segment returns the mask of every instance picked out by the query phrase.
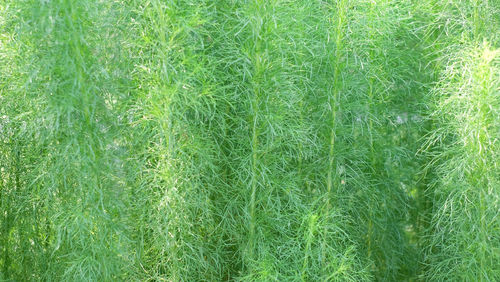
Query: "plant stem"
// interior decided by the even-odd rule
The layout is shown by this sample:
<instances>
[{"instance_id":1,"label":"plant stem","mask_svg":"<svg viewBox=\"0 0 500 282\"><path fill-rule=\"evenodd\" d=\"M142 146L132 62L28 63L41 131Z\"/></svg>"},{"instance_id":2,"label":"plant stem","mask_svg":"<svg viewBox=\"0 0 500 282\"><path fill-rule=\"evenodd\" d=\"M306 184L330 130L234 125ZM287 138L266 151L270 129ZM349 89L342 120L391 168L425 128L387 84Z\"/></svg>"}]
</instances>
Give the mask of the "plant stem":
<instances>
[{"instance_id":1,"label":"plant stem","mask_svg":"<svg viewBox=\"0 0 500 282\"><path fill-rule=\"evenodd\" d=\"M341 82L340 78L341 72L345 63L341 63L341 59L344 59L344 49L343 42L345 34L344 27L346 23L347 12L349 0L337 0L336 5L336 11L335 26L333 31L335 35L335 51L333 55L334 57L332 61L333 73L333 84L328 96L330 111L330 138L328 154L328 168L326 185L327 189L326 194L325 217L328 218L331 211L331 199L333 196L332 192L333 186L337 184L338 180L338 175L336 171L336 167L335 160L336 156L335 147L337 123L337 116L339 111L340 103ZM325 263L326 255L323 250L322 259L323 263ZM325 227L324 234L324 240L327 240L327 230Z\"/></svg>"}]
</instances>

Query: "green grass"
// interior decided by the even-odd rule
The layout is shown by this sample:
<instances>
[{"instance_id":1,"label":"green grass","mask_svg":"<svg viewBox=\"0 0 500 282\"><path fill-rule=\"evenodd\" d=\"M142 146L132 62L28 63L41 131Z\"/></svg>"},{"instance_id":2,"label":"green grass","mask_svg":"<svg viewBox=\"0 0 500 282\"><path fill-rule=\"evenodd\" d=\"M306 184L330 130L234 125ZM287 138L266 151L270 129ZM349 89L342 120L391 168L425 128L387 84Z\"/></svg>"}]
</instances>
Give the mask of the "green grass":
<instances>
[{"instance_id":1,"label":"green grass","mask_svg":"<svg viewBox=\"0 0 500 282\"><path fill-rule=\"evenodd\" d=\"M86 0L5 0L0 3L0 280L11 281L418 281L466 280L495 281L500 279L499 171L500 5L499 1L324 0L227 0L118 0L108 1Z\"/></svg>"}]
</instances>

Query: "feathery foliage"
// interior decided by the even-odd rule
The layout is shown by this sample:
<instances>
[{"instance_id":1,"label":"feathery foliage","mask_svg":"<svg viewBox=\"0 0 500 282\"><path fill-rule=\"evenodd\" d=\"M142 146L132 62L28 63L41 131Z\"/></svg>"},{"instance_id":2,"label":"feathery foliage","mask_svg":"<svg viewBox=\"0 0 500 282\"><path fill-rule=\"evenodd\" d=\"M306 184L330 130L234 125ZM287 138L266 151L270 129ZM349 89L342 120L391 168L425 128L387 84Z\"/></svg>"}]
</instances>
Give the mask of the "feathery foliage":
<instances>
[{"instance_id":1,"label":"feathery foliage","mask_svg":"<svg viewBox=\"0 0 500 282\"><path fill-rule=\"evenodd\" d=\"M463 280L495 281L500 279L499 161L500 87L500 1L427 0L270 0L110 0L3 0L0 7L0 281L121 281L419 281Z\"/></svg>"},{"instance_id":2,"label":"feathery foliage","mask_svg":"<svg viewBox=\"0 0 500 282\"><path fill-rule=\"evenodd\" d=\"M428 181L427 198L425 227L422 231L422 244L425 256L422 262L425 270L420 276L427 280L467 280L494 281L499 279L499 211L498 200L499 190L498 149L499 86L500 81L498 48L499 20L498 13L500 6L496 1L479 1L438 3L429 11L433 16L433 22L427 28L430 56L434 57L435 72L438 79L429 93L428 103L432 111L428 116L433 125L422 147L428 161L423 171L432 171L432 177Z\"/></svg>"}]
</instances>

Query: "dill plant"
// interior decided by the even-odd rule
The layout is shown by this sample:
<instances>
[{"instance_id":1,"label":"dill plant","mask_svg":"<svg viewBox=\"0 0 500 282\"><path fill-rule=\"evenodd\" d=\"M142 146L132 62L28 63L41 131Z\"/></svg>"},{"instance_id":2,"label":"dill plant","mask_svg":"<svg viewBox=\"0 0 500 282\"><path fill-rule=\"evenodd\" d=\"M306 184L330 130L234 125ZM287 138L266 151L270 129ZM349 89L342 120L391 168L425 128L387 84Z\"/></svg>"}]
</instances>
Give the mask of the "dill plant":
<instances>
[{"instance_id":1,"label":"dill plant","mask_svg":"<svg viewBox=\"0 0 500 282\"><path fill-rule=\"evenodd\" d=\"M427 261L429 271L423 274L430 279L438 279L454 277L458 279L478 279L482 281L491 281L500 278L498 270L500 241L497 234L500 229L498 215L499 176L498 165L498 141L499 75L499 51L485 43L469 47L448 61L448 65L440 81L433 92L436 97L436 110L432 116L439 125L430 135L428 143L434 145L432 166L436 171L437 178L433 182L433 209L430 229L427 239Z\"/></svg>"},{"instance_id":2,"label":"dill plant","mask_svg":"<svg viewBox=\"0 0 500 282\"><path fill-rule=\"evenodd\" d=\"M418 161L414 156L418 147L418 142L424 99L422 84L428 82L428 76L423 69L422 74L416 75L414 70L421 65L421 52L414 44L416 39L412 33L411 3L404 1L359 1L354 3L353 16L356 20L351 21L350 48L351 56L351 79L346 79L345 83L357 97L352 100L353 110L348 117L353 125L352 146L358 154L349 153L350 159L357 158L358 166L365 180L357 188L358 192L352 199L356 204L351 212L356 215L357 226L361 227L356 230L357 238L363 238L364 251L373 264L370 269L377 280L396 280L415 275L418 255L415 245L409 241L414 228L409 212L416 203L411 194L417 184L417 179L411 176L419 171Z\"/></svg>"},{"instance_id":3,"label":"dill plant","mask_svg":"<svg viewBox=\"0 0 500 282\"><path fill-rule=\"evenodd\" d=\"M491 281L498 279L498 199L498 137L498 95L499 91L498 48L498 14L499 4L495 1L472 1L468 2L450 1L445 3L434 3L429 6L433 21L427 28L428 48L435 59L434 66L438 79L429 96L433 112L429 117L433 125L427 137L422 150L429 159L425 171L433 170L433 176L428 185L427 196L429 203L427 207L426 227L422 234L422 243L425 254L422 262L424 271L420 274L423 279L438 280L445 279Z\"/></svg>"},{"instance_id":4,"label":"dill plant","mask_svg":"<svg viewBox=\"0 0 500 282\"><path fill-rule=\"evenodd\" d=\"M217 190L224 188L224 183L220 181L219 148L218 140L219 122L216 112L217 100L214 61L209 52L214 36L213 6L206 1L154 1L148 2L134 1L128 4L129 16L127 23L131 31L127 51L131 56L128 61L132 66L130 76L131 99L127 114L130 119L130 148L135 152L128 161L137 168L131 177L132 184L140 190L135 192L134 220L140 223L134 227L134 238L137 248L138 261L136 279L153 280L164 279L176 281L223 280L226 276L223 259L224 248L217 218L223 211L216 209Z\"/></svg>"},{"instance_id":5,"label":"dill plant","mask_svg":"<svg viewBox=\"0 0 500 282\"><path fill-rule=\"evenodd\" d=\"M22 82L18 80L16 84L15 75L23 70L22 59L18 55L20 47L12 36L16 28L15 19L17 15L6 7L2 6L0 9L0 23L5 31L0 39L0 69L2 73L0 80L0 111L1 115L0 130L0 191L1 225L0 229L1 243L0 251L1 259L0 279L11 279L13 273L17 271L18 266L14 262L20 257L12 250L20 245L18 238L24 235L24 231L18 232L18 230L23 228L24 224L14 224L17 215L21 213L16 211L24 210L19 204L17 209L15 208L16 203L20 202L21 189L24 168L24 164L20 157L26 142L22 139L16 133L22 125L22 120L11 119L17 115L16 108L20 111L29 109L30 105L10 99L16 88L21 86ZM6 67L9 65L13 66L10 68ZM22 235L18 236L20 232Z\"/></svg>"},{"instance_id":6,"label":"dill plant","mask_svg":"<svg viewBox=\"0 0 500 282\"><path fill-rule=\"evenodd\" d=\"M227 104L225 114L227 127L223 151L226 152L228 190L224 196L225 204L231 215L223 219L224 231L236 250L239 265L235 265L235 274L244 280L321 279L341 279L346 276L355 279L363 276L363 267L358 268L355 246L344 241L343 222L339 204L326 210L327 202L334 199L336 194L330 181L330 195L326 196L328 170L323 166L329 162L324 157L323 148L328 148L331 135L321 132L332 132L328 129L331 123L325 124L328 100L323 91L326 76L326 60L332 60L325 45L328 35L322 11L325 6L319 3L301 2L292 3L277 1L269 3L256 1L245 3L236 2L217 5L220 12L222 37L215 41L226 43L216 50L226 72L219 75L226 87L222 93ZM317 143L326 136L325 145ZM320 117L318 109L323 111Z\"/></svg>"},{"instance_id":7,"label":"dill plant","mask_svg":"<svg viewBox=\"0 0 500 282\"><path fill-rule=\"evenodd\" d=\"M304 270L305 278L311 279L352 280L368 280L371 276L362 252L353 232L355 228L355 215L349 213L349 191L363 182L364 178L360 169L357 156L360 152L351 146L351 132L348 116L356 110L356 104L351 102L356 99L356 93L345 83L347 77L352 71L349 64L350 48L350 27L354 18L351 9L354 3L350 1L333 1L316 6L320 13L322 35L317 37L318 43L317 54L319 54L316 78L313 81L315 89L313 96L308 98L310 122L313 126L314 138L319 149L309 160L312 186L310 192L314 201L310 207L312 214L308 214L308 234L316 234L316 242L309 247L307 255L312 268ZM314 225L310 224L313 219Z\"/></svg>"},{"instance_id":8,"label":"dill plant","mask_svg":"<svg viewBox=\"0 0 500 282\"><path fill-rule=\"evenodd\" d=\"M19 87L7 92L6 97L13 101L19 101L19 106L7 112L10 119L23 119L20 127L13 124L8 130L15 131L16 136L7 148L21 148L16 153L25 164L6 163L17 166L14 175L17 183L8 188L20 196L9 204L19 206L15 219L19 223L4 235L10 241L5 248L16 251L9 270L4 261L6 279L33 280L109 280L118 278L127 264L127 240L123 219L127 214L125 207L127 200L123 185L116 178L121 168L119 164L120 154L115 145L118 132L112 112L105 104L114 97L112 79L106 79L107 70L104 63L108 58L106 53L96 54L98 44L102 44L106 23L103 16L110 6L89 2L55 1L45 2L35 1L9 2L12 14L12 37L18 42L12 58L21 67L10 69L14 72L5 84Z\"/></svg>"},{"instance_id":9,"label":"dill plant","mask_svg":"<svg viewBox=\"0 0 500 282\"><path fill-rule=\"evenodd\" d=\"M405 167L402 160L407 159L409 164L417 147L418 124L414 122L419 112L408 103L422 103L422 96L415 96L421 89L415 79L412 68L418 64L418 50L414 51L410 44L415 40L407 30L411 20L403 16L410 7L409 3L396 4L389 1L375 4L369 1L338 1L323 5L322 27L326 28L322 39L323 49L316 50L315 54L325 54L318 61L318 73L313 83L317 89L316 97L307 97L311 104L309 123L313 124L319 149L311 167L315 186L312 190L320 200L321 220L315 214L309 219L325 225L323 231L317 232L320 244L312 244L320 259L319 268L311 272L313 279L394 279L414 275L416 262L416 251L407 238L407 226L411 224L407 209L414 204L409 195L409 187L416 185L416 179L405 175L418 172L418 166ZM321 265L322 255L326 255L330 265ZM399 143L400 138L406 138L406 142ZM322 230L312 225L313 230ZM341 233L347 234L345 240Z\"/></svg>"},{"instance_id":10,"label":"dill plant","mask_svg":"<svg viewBox=\"0 0 500 282\"><path fill-rule=\"evenodd\" d=\"M366 0L292 1L132 0L128 1L12 0L0 2L0 280L62 280L281 281L304 281L495 280L499 279L498 169L499 79L499 1L372 1Z\"/></svg>"},{"instance_id":11,"label":"dill plant","mask_svg":"<svg viewBox=\"0 0 500 282\"><path fill-rule=\"evenodd\" d=\"M304 210L303 195L300 189L294 163L300 153L293 144L309 143L302 127L301 119L294 119L302 114L299 105L303 102L300 81L308 81L294 55L297 46L287 46L287 40L303 40L304 34L297 30L297 24L293 22L294 8L304 6L300 3L289 6L278 1L269 2L253 1L247 3L234 3L218 6L222 18L227 17L221 23L222 35L226 44L218 51L226 71L225 84L227 88L223 93L227 102L226 120L228 127L225 146L230 146L225 157L228 163L227 172L230 189L225 196L227 206L236 217L230 222L224 220L229 226L227 235L239 249L237 253L240 259L239 276L244 280L260 280L291 279L298 276L297 270L302 261L298 254L301 242L298 232L302 211Z\"/></svg>"},{"instance_id":12,"label":"dill plant","mask_svg":"<svg viewBox=\"0 0 500 282\"><path fill-rule=\"evenodd\" d=\"M437 147L433 150L434 160L434 168L438 177L433 183L434 193L434 201L433 216L431 220L431 229L428 239L428 277L434 279L454 277L458 279L477 279L486 281L499 279L498 262L499 239L497 235L499 230L498 209L498 150L496 142L498 138L498 50L485 44L468 48L454 59L450 63L434 93L438 98L435 112L433 116L441 126L431 134L430 141Z\"/></svg>"}]
</instances>

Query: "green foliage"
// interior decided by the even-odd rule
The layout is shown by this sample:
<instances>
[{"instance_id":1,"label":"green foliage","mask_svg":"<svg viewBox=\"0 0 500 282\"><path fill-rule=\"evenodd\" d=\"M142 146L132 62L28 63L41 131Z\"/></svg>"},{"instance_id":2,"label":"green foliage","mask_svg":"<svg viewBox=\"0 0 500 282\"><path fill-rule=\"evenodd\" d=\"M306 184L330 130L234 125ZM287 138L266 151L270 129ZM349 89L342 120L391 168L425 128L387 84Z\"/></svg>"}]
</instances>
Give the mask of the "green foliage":
<instances>
[{"instance_id":1,"label":"green foliage","mask_svg":"<svg viewBox=\"0 0 500 282\"><path fill-rule=\"evenodd\" d=\"M429 140L434 146L432 165L437 177L434 182L434 206L428 243L427 256L429 267L428 277L434 279L451 278L455 280L469 280L492 281L500 279L499 265L500 261L500 221L498 217L499 205L498 201L500 178L498 147L500 107L499 85L500 67L500 51L485 43L468 48L459 53L452 59L444 72L443 77L433 92L437 99L436 110L432 116L440 126L433 131Z\"/></svg>"},{"instance_id":2,"label":"green foliage","mask_svg":"<svg viewBox=\"0 0 500 282\"><path fill-rule=\"evenodd\" d=\"M428 95L431 112L428 116L433 125L425 139L422 149L428 160L423 172L433 174L428 180L425 210L426 218L421 233L421 243L424 253L422 278L426 280L465 280L494 281L499 279L499 238L498 197L499 193L498 146L499 89L498 12L500 7L496 1L458 1L438 4L429 11L433 16L433 24L428 26L427 33L430 56L434 57L435 73L438 78Z\"/></svg>"},{"instance_id":3,"label":"green foliage","mask_svg":"<svg viewBox=\"0 0 500 282\"><path fill-rule=\"evenodd\" d=\"M147 0L81 1L61 0L3 0L0 5L0 281L114 281L118 280L167 281L410 281L472 280L495 281L500 279L499 169L500 79L500 1L291 0Z\"/></svg>"},{"instance_id":4,"label":"green foliage","mask_svg":"<svg viewBox=\"0 0 500 282\"><path fill-rule=\"evenodd\" d=\"M114 65L112 55L99 50L107 47L103 40L112 30L100 12L112 8L100 3L73 3L69 1L54 1L48 2L26 1L19 3L13 3L11 8L12 42L7 42L6 55L10 56L14 67L2 86L6 85L11 91L2 90L2 99L6 100L6 120L18 120L4 125L4 130L11 133L3 137L2 151L6 151L5 187L1 193L14 198L4 202L6 212L2 237L4 241L4 256L3 271L5 279L28 280L50 279L65 280L115 280L128 263L127 257L129 241L124 223L128 215L126 186L119 180L122 169L120 162L122 155L119 144L121 134L116 115L111 105L119 96L112 76Z\"/></svg>"}]
</instances>

